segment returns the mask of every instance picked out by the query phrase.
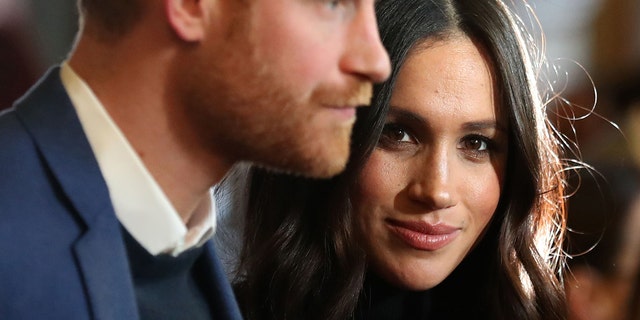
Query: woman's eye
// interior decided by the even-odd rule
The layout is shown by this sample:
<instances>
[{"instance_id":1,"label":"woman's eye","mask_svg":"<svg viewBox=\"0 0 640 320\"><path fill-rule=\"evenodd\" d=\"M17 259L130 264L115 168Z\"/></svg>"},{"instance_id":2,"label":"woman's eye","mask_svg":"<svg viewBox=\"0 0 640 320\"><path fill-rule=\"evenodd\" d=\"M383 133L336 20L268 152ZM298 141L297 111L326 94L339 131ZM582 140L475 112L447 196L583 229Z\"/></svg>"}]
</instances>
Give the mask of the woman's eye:
<instances>
[{"instance_id":1,"label":"woman's eye","mask_svg":"<svg viewBox=\"0 0 640 320\"><path fill-rule=\"evenodd\" d=\"M401 125L393 123L387 123L383 128L378 144L380 148L392 151L410 150L414 150L419 144L417 140L410 130L405 127Z\"/></svg>"},{"instance_id":2,"label":"woman's eye","mask_svg":"<svg viewBox=\"0 0 640 320\"><path fill-rule=\"evenodd\" d=\"M460 142L458 147L466 156L475 161L478 161L486 159L495 152L497 152L496 147L496 143L490 138L480 135L470 135L463 138Z\"/></svg>"},{"instance_id":3,"label":"woman's eye","mask_svg":"<svg viewBox=\"0 0 640 320\"><path fill-rule=\"evenodd\" d=\"M392 124L388 124L384 126L382 134L383 137L389 140L397 142L411 142L414 140L405 129L398 125Z\"/></svg>"},{"instance_id":4,"label":"woman's eye","mask_svg":"<svg viewBox=\"0 0 640 320\"><path fill-rule=\"evenodd\" d=\"M488 151L489 147L489 143L485 140L481 138L473 137L475 138L470 138L466 140L463 142L464 148L465 149L469 150L482 151Z\"/></svg>"}]
</instances>

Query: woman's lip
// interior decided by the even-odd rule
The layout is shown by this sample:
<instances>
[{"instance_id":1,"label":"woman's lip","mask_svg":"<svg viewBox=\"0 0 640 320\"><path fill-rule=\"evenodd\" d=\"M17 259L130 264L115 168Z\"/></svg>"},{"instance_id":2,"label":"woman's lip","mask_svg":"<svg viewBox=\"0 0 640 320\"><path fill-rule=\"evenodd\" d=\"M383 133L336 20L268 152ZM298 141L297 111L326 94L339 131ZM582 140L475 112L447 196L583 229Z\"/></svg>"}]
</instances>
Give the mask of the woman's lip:
<instances>
[{"instance_id":1,"label":"woman's lip","mask_svg":"<svg viewBox=\"0 0 640 320\"><path fill-rule=\"evenodd\" d=\"M438 250L449 244L452 241L458 236L460 229L455 227L440 223L436 224L431 224L420 221L409 221L387 220L387 224L390 230L401 240L415 249L429 251L433 251Z\"/></svg>"},{"instance_id":2,"label":"woman's lip","mask_svg":"<svg viewBox=\"0 0 640 320\"><path fill-rule=\"evenodd\" d=\"M460 228L455 227L442 223L433 224L421 221L407 221L391 219L387 219L387 223L404 228L417 232L425 234L434 235L440 235L449 234L454 232L460 229Z\"/></svg>"}]
</instances>

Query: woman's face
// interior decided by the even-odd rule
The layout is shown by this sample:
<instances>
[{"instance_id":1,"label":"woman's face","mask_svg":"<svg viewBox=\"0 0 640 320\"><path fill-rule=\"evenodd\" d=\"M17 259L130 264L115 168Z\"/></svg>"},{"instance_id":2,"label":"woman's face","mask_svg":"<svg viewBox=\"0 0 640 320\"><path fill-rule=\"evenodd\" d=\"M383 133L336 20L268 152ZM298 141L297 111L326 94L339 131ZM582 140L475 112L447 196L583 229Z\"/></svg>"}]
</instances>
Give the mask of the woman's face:
<instances>
[{"instance_id":1,"label":"woman's face","mask_svg":"<svg viewBox=\"0 0 640 320\"><path fill-rule=\"evenodd\" d=\"M394 285L413 290L423 290L434 287L448 276L463 259L482 235L496 209L502 188L506 164L508 143L507 122L496 97L497 90L492 67L484 55L484 51L464 36L455 36L444 41L428 42L413 51L401 68L390 103L390 109L380 141L365 166L352 190L357 229L369 258L370 265L377 274Z\"/></svg>"}]
</instances>

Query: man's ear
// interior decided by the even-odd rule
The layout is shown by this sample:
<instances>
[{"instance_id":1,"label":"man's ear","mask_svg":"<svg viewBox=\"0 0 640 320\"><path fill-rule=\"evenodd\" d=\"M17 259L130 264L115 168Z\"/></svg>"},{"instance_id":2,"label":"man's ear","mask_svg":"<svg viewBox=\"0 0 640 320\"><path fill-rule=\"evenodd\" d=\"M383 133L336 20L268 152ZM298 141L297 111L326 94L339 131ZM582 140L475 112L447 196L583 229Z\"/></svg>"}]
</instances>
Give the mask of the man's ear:
<instances>
[{"instance_id":1,"label":"man's ear","mask_svg":"<svg viewBox=\"0 0 640 320\"><path fill-rule=\"evenodd\" d=\"M209 14L208 9L205 4L206 0L165 0L165 8L168 21L171 27L179 38L188 42L198 42L204 38L207 22L209 18Z\"/></svg>"}]
</instances>

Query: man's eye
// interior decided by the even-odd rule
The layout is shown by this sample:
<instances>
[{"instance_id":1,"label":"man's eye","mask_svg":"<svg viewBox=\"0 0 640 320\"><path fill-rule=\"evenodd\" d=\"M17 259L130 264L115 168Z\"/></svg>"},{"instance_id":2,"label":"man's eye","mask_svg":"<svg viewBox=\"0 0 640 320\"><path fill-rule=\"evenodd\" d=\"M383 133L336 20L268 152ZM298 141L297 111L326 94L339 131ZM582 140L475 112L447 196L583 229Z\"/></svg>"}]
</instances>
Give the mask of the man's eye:
<instances>
[{"instance_id":1,"label":"man's eye","mask_svg":"<svg viewBox=\"0 0 640 320\"><path fill-rule=\"evenodd\" d=\"M330 9L334 9L338 7L341 3L344 0L330 0L326 1L327 5Z\"/></svg>"}]
</instances>

